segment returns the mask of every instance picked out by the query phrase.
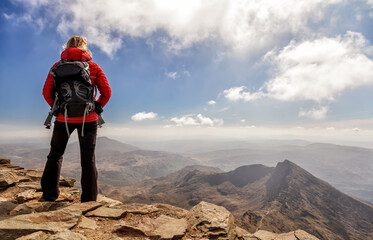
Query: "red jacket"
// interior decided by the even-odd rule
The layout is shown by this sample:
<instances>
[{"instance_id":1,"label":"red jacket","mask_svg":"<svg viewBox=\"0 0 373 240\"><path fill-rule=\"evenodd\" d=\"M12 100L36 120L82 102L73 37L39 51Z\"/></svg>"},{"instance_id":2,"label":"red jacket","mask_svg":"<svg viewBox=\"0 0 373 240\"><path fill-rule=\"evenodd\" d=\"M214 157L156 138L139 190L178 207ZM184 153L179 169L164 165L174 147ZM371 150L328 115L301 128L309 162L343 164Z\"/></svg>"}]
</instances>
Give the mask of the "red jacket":
<instances>
[{"instance_id":1,"label":"red jacket","mask_svg":"<svg viewBox=\"0 0 373 240\"><path fill-rule=\"evenodd\" d=\"M100 96L97 101L101 103L103 108L109 100L111 96L111 89L108 82L106 77L99 65L93 62L88 62L89 64L90 74L93 86L97 86ZM93 59L88 53L81 50L77 48L69 48L62 52L61 56L61 60L78 60L85 61ZM51 73L49 73L45 82L43 89L43 95L48 104L51 106L53 105L54 95L55 91L53 77ZM93 112L86 116L85 121L89 122L98 121L98 116L96 112ZM83 117L68 117L67 122L72 123L83 123ZM63 115L59 114L56 118L56 121L64 122L65 120ZM60 62L58 62L53 65L51 69L52 69Z\"/></svg>"}]
</instances>

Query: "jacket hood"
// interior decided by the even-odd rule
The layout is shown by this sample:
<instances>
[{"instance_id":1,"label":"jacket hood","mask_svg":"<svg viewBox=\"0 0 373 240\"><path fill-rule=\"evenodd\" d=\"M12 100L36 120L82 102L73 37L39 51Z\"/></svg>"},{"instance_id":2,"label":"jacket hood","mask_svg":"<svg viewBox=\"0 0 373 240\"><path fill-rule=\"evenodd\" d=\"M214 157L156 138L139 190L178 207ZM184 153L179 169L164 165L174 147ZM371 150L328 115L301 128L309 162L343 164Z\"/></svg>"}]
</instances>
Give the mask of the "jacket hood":
<instances>
[{"instance_id":1,"label":"jacket hood","mask_svg":"<svg viewBox=\"0 0 373 240\"><path fill-rule=\"evenodd\" d=\"M66 60L83 61L87 61L92 59L92 58L88 53L81 50L78 48L72 47L64 50L61 54L61 60Z\"/></svg>"}]
</instances>

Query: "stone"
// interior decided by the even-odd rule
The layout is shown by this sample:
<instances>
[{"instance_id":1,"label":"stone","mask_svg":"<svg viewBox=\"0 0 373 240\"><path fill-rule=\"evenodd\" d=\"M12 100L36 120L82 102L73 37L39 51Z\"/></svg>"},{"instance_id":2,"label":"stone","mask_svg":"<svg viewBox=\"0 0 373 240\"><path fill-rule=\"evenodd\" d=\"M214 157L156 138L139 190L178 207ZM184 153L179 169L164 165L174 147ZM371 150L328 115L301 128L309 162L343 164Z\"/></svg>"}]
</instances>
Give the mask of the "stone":
<instances>
[{"instance_id":1,"label":"stone","mask_svg":"<svg viewBox=\"0 0 373 240\"><path fill-rule=\"evenodd\" d=\"M261 240L272 240L276 238L278 234L273 233L268 231L263 230L259 230L253 234L251 235L254 237L256 237Z\"/></svg>"},{"instance_id":2,"label":"stone","mask_svg":"<svg viewBox=\"0 0 373 240\"><path fill-rule=\"evenodd\" d=\"M18 184L18 188L25 191L26 190L32 190L41 191L41 187L40 182L26 182Z\"/></svg>"},{"instance_id":3,"label":"stone","mask_svg":"<svg viewBox=\"0 0 373 240\"><path fill-rule=\"evenodd\" d=\"M102 206L93 211L87 213L86 216L92 217L96 217L109 218L118 219L125 216L126 212L126 210L122 208L111 208L106 206Z\"/></svg>"},{"instance_id":4,"label":"stone","mask_svg":"<svg viewBox=\"0 0 373 240\"><path fill-rule=\"evenodd\" d=\"M135 203L131 203L133 204L127 204L123 206L123 209L125 209L127 213L137 214L141 214L143 215L152 213L157 212L160 210L156 207L152 205Z\"/></svg>"},{"instance_id":5,"label":"stone","mask_svg":"<svg viewBox=\"0 0 373 240\"><path fill-rule=\"evenodd\" d=\"M294 232L288 232L290 233L285 233L279 234L273 239L275 240L299 240L295 237Z\"/></svg>"},{"instance_id":6,"label":"stone","mask_svg":"<svg viewBox=\"0 0 373 240\"><path fill-rule=\"evenodd\" d=\"M0 164L9 164L12 162L8 159L6 159L0 158Z\"/></svg>"},{"instance_id":7,"label":"stone","mask_svg":"<svg viewBox=\"0 0 373 240\"><path fill-rule=\"evenodd\" d=\"M235 229L237 237L241 237L241 238L246 235L250 233L245 230L239 227L236 227L236 231Z\"/></svg>"},{"instance_id":8,"label":"stone","mask_svg":"<svg viewBox=\"0 0 373 240\"><path fill-rule=\"evenodd\" d=\"M122 202L112 199L106 197L100 194L98 194L97 198L97 202L98 202L104 205L105 204L109 206L110 207L118 206L122 206L123 204Z\"/></svg>"},{"instance_id":9,"label":"stone","mask_svg":"<svg viewBox=\"0 0 373 240\"><path fill-rule=\"evenodd\" d=\"M185 233L187 228L187 224L185 219L177 219L164 215L162 215L155 219L152 219L148 217L142 218L135 226L127 223L123 221L115 226L114 229L115 232L130 233L140 234L141 235L146 236L152 239L166 240L177 239L181 238Z\"/></svg>"},{"instance_id":10,"label":"stone","mask_svg":"<svg viewBox=\"0 0 373 240\"><path fill-rule=\"evenodd\" d=\"M319 240L318 238L302 230L296 230L294 233L294 234L298 240Z\"/></svg>"},{"instance_id":11,"label":"stone","mask_svg":"<svg viewBox=\"0 0 373 240\"><path fill-rule=\"evenodd\" d=\"M82 216L82 217L79 223L78 222L78 226L79 228L95 230L97 227L96 221L90 219L84 216Z\"/></svg>"},{"instance_id":12,"label":"stone","mask_svg":"<svg viewBox=\"0 0 373 240\"><path fill-rule=\"evenodd\" d=\"M40 198L42 194L39 192L37 193L35 189L29 189L31 190L27 190L16 195L16 199L19 204L26 202L26 201L38 198Z\"/></svg>"},{"instance_id":13,"label":"stone","mask_svg":"<svg viewBox=\"0 0 373 240\"><path fill-rule=\"evenodd\" d=\"M200 236L201 238L222 239L226 239L233 240L236 236L234 218L232 214L227 210L223 207L219 206L206 202L202 201L191 209L189 211L186 217L188 227L188 231L191 237L195 237Z\"/></svg>"},{"instance_id":14,"label":"stone","mask_svg":"<svg viewBox=\"0 0 373 240\"><path fill-rule=\"evenodd\" d=\"M53 211L63 207L67 205L67 203L61 202L31 202L27 203L24 203L19 205L12 210L12 211L8 214L13 216L15 215L28 214L38 212L42 212Z\"/></svg>"},{"instance_id":15,"label":"stone","mask_svg":"<svg viewBox=\"0 0 373 240\"><path fill-rule=\"evenodd\" d=\"M73 232L68 230L64 230L66 231L59 232L56 234L49 237L48 240L87 240L87 238L82 235L78 233Z\"/></svg>"},{"instance_id":16,"label":"stone","mask_svg":"<svg viewBox=\"0 0 373 240\"><path fill-rule=\"evenodd\" d=\"M155 229L153 232L153 236L160 236L160 239L177 239L181 237L185 234L187 228L187 224L185 219L177 219L163 215L162 215L153 221L154 226L155 224Z\"/></svg>"},{"instance_id":17,"label":"stone","mask_svg":"<svg viewBox=\"0 0 373 240\"><path fill-rule=\"evenodd\" d=\"M37 231L39 232L35 232L31 234L17 238L16 240L47 240L49 236L48 234L42 231Z\"/></svg>"},{"instance_id":18,"label":"stone","mask_svg":"<svg viewBox=\"0 0 373 240\"><path fill-rule=\"evenodd\" d=\"M60 186L70 187L74 187L74 185L76 181L74 178L68 177L61 177L59 183Z\"/></svg>"},{"instance_id":19,"label":"stone","mask_svg":"<svg viewBox=\"0 0 373 240\"><path fill-rule=\"evenodd\" d=\"M85 214L90 211L97 209L97 208L102 206L102 203L97 202L93 201L89 201L91 202L77 203L73 204L65 208L67 209L74 210L78 210L82 211L83 214Z\"/></svg>"},{"instance_id":20,"label":"stone","mask_svg":"<svg viewBox=\"0 0 373 240\"><path fill-rule=\"evenodd\" d=\"M28 214L15 216L1 220L0 221L0 235L3 236L3 239L12 239L39 231L49 232L54 233L68 229L74 227L78 222L82 214L81 211L77 210L60 209L55 211Z\"/></svg>"},{"instance_id":21,"label":"stone","mask_svg":"<svg viewBox=\"0 0 373 240\"><path fill-rule=\"evenodd\" d=\"M24 170L24 174L28 177L33 181L41 182L40 181L43 174L43 170L41 169L26 169L28 170Z\"/></svg>"},{"instance_id":22,"label":"stone","mask_svg":"<svg viewBox=\"0 0 373 240\"><path fill-rule=\"evenodd\" d=\"M0 198L0 215L8 215L12 210L18 206L18 205L9 200L5 198Z\"/></svg>"},{"instance_id":23,"label":"stone","mask_svg":"<svg viewBox=\"0 0 373 240\"><path fill-rule=\"evenodd\" d=\"M14 184L14 183L18 182L18 180L16 174L11 171L7 170L0 170L0 187L4 188Z\"/></svg>"}]
</instances>

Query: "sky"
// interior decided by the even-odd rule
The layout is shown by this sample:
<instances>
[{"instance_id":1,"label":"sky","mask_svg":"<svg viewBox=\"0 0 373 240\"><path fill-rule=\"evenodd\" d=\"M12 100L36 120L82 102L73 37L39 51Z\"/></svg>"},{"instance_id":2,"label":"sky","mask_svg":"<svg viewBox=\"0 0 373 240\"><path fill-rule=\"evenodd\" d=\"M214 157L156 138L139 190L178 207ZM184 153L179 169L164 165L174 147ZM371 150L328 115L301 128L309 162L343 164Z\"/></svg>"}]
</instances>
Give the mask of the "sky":
<instances>
[{"instance_id":1,"label":"sky","mask_svg":"<svg viewBox=\"0 0 373 240\"><path fill-rule=\"evenodd\" d=\"M0 90L0 124L1 138L6 139L16 136L37 136L50 133L43 129L42 125L49 109L41 94L43 85L50 68L59 58L64 45L72 35L86 36L95 63L99 64L105 73L112 89L112 97L102 113L107 125L101 131L102 135L154 136L173 137L179 136L246 137L271 137L307 138L317 141L340 141L373 142L373 0L283 0L279 1L263 0L107 0L2 0L0 4Z\"/></svg>"}]
</instances>

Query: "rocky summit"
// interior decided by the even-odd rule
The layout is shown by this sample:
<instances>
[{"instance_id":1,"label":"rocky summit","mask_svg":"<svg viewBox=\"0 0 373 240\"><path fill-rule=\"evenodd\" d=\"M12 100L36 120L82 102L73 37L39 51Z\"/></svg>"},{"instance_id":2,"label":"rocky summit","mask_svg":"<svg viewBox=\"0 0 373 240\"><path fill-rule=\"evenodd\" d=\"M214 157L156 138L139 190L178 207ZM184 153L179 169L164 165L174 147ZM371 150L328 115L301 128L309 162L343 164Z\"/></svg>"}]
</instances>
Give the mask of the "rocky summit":
<instances>
[{"instance_id":1,"label":"rocky summit","mask_svg":"<svg viewBox=\"0 0 373 240\"><path fill-rule=\"evenodd\" d=\"M0 235L2 240L12 239L23 240L83 240L87 239L100 240L108 239L113 240L127 239L172 240L179 239L192 240L196 239L247 240L310 240L319 239L301 230L278 234L261 230L251 234L235 225L235 221L233 215L223 207L202 201L188 211L168 204L141 204L137 203L127 204L99 195L97 202L79 203L80 193L74 186L75 179L62 177L60 183L61 193L56 202L39 202L42 194L39 182L43 171L39 169L25 169L12 165L9 159L0 159Z\"/></svg>"}]
</instances>

